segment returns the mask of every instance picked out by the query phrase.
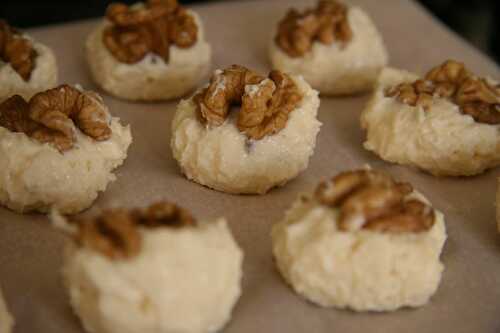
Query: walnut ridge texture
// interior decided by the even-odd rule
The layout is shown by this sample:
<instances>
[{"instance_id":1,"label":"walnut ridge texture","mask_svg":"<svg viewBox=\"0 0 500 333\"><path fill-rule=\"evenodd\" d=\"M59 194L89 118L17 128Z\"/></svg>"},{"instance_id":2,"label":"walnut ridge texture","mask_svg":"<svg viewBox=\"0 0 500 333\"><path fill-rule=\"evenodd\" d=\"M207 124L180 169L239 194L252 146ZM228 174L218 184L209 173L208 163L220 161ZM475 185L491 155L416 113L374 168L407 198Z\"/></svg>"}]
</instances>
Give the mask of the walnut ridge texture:
<instances>
[{"instance_id":1,"label":"walnut ridge texture","mask_svg":"<svg viewBox=\"0 0 500 333\"><path fill-rule=\"evenodd\" d=\"M103 34L103 41L108 49L118 61L129 64L140 62L148 53L153 53L162 58L167 63L169 59L169 49L172 44L182 48L187 48L193 45L197 40L198 29L192 16L174 0L149 0L143 7L135 8L119 3L109 5L106 15L108 19L112 24L106 28Z\"/></svg>"},{"instance_id":2,"label":"walnut ridge texture","mask_svg":"<svg viewBox=\"0 0 500 333\"><path fill-rule=\"evenodd\" d=\"M268 135L276 134L285 127L290 113L295 109L302 98L297 86L289 76L279 71L271 71L268 79L242 66L234 65L222 71L218 71L211 79L210 85L194 96L193 99L197 106L199 120L211 126L219 126L223 124L229 113L231 105L242 105L238 117L237 128L249 138L259 140Z\"/></svg>"},{"instance_id":3,"label":"walnut ridge texture","mask_svg":"<svg viewBox=\"0 0 500 333\"><path fill-rule=\"evenodd\" d=\"M386 91L386 96L396 98L399 102L413 106L421 106L426 110L430 107L434 96L448 99L453 103L459 106L462 112L471 116L476 122L490 124L500 124L500 87L474 75L467 70L464 64L453 60L449 60L440 65L430 70L425 76L424 80L418 80L412 83L402 83L394 87L390 88Z\"/></svg>"},{"instance_id":4,"label":"walnut ridge texture","mask_svg":"<svg viewBox=\"0 0 500 333\"><path fill-rule=\"evenodd\" d=\"M102 99L97 94L90 92L83 92L68 85L61 86L37 94L27 101L18 95L13 96L0 104L0 126L4 127L13 132L22 132L42 143L51 143L61 152L71 149L75 142L75 125L88 136L98 141L103 141L109 139L111 135L111 129L108 122L108 115L104 108Z\"/></svg>"},{"instance_id":5,"label":"walnut ridge texture","mask_svg":"<svg viewBox=\"0 0 500 333\"><path fill-rule=\"evenodd\" d=\"M363 229L381 232L399 233L404 232L420 232L429 230L434 225L434 211L428 204L416 199L405 199L414 190L410 184L396 182L390 177L382 173L371 170L359 170L340 173L330 181L322 182L316 190L315 197L321 204L331 207L340 208L340 214L338 225L341 230L348 231Z\"/></svg>"}]
</instances>

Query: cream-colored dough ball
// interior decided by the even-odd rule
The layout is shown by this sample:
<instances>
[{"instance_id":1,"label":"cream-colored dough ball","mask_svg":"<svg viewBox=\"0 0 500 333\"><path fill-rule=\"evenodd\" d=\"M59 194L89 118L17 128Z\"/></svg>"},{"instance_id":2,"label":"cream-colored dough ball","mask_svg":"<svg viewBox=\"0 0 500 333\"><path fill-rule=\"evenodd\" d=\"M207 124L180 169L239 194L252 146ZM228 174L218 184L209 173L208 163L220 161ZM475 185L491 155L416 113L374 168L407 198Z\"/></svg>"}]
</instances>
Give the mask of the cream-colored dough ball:
<instances>
[{"instance_id":1,"label":"cream-colored dough ball","mask_svg":"<svg viewBox=\"0 0 500 333\"><path fill-rule=\"evenodd\" d=\"M336 41L329 45L316 41L312 44L312 49L300 57L292 57L279 47L274 39L271 41L269 54L273 68L303 76L306 81L323 95L345 95L358 93L371 90L380 71L388 63L388 55L381 35L370 18L360 7L348 7L347 18L352 31L352 39L344 44Z\"/></svg>"},{"instance_id":2,"label":"cream-colored dough ball","mask_svg":"<svg viewBox=\"0 0 500 333\"><path fill-rule=\"evenodd\" d=\"M395 99L386 95L387 90L401 83L411 83L418 79L417 75L401 70L385 68L379 77L377 87L361 116L361 126L367 132L364 147L378 155L384 160L395 163L417 167L437 176L473 176L500 164L500 125L495 125L476 122L471 116L462 113L457 105L446 99L434 96L429 107L425 109L421 106L413 106L402 103Z\"/></svg>"},{"instance_id":3,"label":"cream-colored dough ball","mask_svg":"<svg viewBox=\"0 0 500 333\"><path fill-rule=\"evenodd\" d=\"M317 112L320 103L317 91L313 90L301 77L292 77L303 96L302 100L296 108L290 113L285 127L276 134L266 136L259 140L250 139L237 129L237 123L238 111L234 110L222 125L215 127L205 125L200 122L197 115L197 106L193 99L184 100L179 103L172 125L171 149L174 157L188 179L217 190L229 193L242 194L264 194L273 187L283 185L307 168L309 160L314 151L316 140L321 124L317 119Z\"/></svg>"},{"instance_id":4,"label":"cream-colored dough ball","mask_svg":"<svg viewBox=\"0 0 500 333\"><path fill-rule=\"evenodd\" d=\"M439 259L446 237L445 225L443 216L439 211L434 212L434 225L428 230L417 232L391 232L356 228L352 230L344 230L339 227L339 221L342 215L341 209L323 204L313 196L303 196L297 200L287 212L285 218L272 228L272 242L274 258L281 274L297 293L312 302L325 307L347 308L358 311L389 311L404 307L417 307L426 304L438 288L443 270L443 265ZM417 191L406 196L406 200L414 199L427 202Z\"/></svg>"},{"instance_id":5,"label":"cream-colored dough ball","mask_svg":"<svg viewBox=\"0 0 500 333\"><path fill-rule=\"evenodd\" d=\"M14 321L12 317L8 311L7 306L0 290L0 332L5 333L10 333L14 324Z\"/></svg>"},{"instance_id":6,"label":"cream-colored dough ball","mask_svg":"<svg viewBox=\"0 0 500 333\"><path fill-rule=\"evenodd\" d=\"M74 146L69 150L62 152L51 143L43 143L30 137L22 132L14 132L0 125L0 203L15 211L22 213L31 211L48 212L52 208L58 208L62 213L69 214L77 213L89 207L97 197L99 192L104 191L109 183L116 179L113 170L122 164L126 157L128 148L132 141L130 127L120 124L119 118L112 117L104 104L100 104L101 110L107 115L107 119L111 133L109 139L102 141L97 141L82 132L80 128L74 125Z\"/></svg>"},{"instance_id":7,"label":"cream-colored dough ball","mask_svg":"<svg viewBox=\"0 0 500 333\"><path fill-rule=\"evenodd\" d=\"M200 221L194 226L169 226L168 222L154 226L136 226L134 231L139 238L141 245L137 252L127 257L111 257L92 247L87 237L82 241L86 246L71 245L68 249L63 269L64 280L69 292L72 307L81 320L86 330L93 333L198 333L218 332L230 319L232 311L241 293L242 263L242 252L233 238L225 220L221 218L213 221ZM117 242L112 246L121 247ZM131 237L129 232L126 237Z\"/></svg>"},{"instance_id":8,"label":"cream-colored dough ball","mask_svg":"<svg viewBox=\"0 0 500 333\"><path fill-rule=\"evenodd\" d=\"M211 47L205 40L202 22L198 15L192 11L188 11L195 19L198 29L197 42L189 48L181 48L172 44L169 49L169 59L168 63L156 55L151 53L135 64L129 64L120 62L112 55L103 42L103 31L110 23L106 21L100 24L89 36L86 43L86 51L88 64L95 81L103 90L117 97L134 101L150 101L167 100L181 97L194 90L202 79L206 76L210 67L211 59Z\"/></svg>"}]
</instances>

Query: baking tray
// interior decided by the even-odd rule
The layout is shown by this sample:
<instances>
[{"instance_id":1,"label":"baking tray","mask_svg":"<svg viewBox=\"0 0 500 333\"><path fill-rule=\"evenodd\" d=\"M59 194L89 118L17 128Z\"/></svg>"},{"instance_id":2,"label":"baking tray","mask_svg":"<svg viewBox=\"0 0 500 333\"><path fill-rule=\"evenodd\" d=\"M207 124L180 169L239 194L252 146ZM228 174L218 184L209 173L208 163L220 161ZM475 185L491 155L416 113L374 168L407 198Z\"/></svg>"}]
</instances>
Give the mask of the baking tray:
<instances>
[{"instance_id":1,"label":"baking tray","mask_svg":"<svg viewBox=\"0 0 500 333\"><path fill-rule=\"evenodd\" d=\"M199 219L226 216L237 241L245 252L242 296L234 309L233 318L223 332L253 333L263 332L500 332L500 249L495 223L494 202L498 169L477 177L465 178L437 178L412 169L385 163L362 148L363 136L358 119L368 95L347 98L322 98L318 117L323 124L309 168L294 181L263 196L238 196L219 193L186 180L181 174L171 154L169 146L170 124L177 102L151 104L127 103L108 96L104 97L112 112L131 125L134 139L129 151L129 157L117 172L118 179L98 199L87 214L111 206L141 206L158 199L172 200L189 209ZM281 219L285 211L299 193L313 189L319 181L347 168L358 168L367 164L386 171L401 179L409 180L445 214L449 238L442 254L445 270L440 287L428 305L418 309L407 309L384 314L362 313L317 307L297 296L283 281L275 269L271 255L270 229L273 223ZM70 307L60 276L63 247L67 237L51 227L43 215L20 215L0 208L0 282L9 306L16 320L15 333L82 333L83 329ZM464 61L470 68L482 75L499 76L499 69L489 60L444 27L415 3L404 0L358 0L351 3L362 6L371 16L381 31L389 50L391 65L422 73L449 57ZM269 70L267 48L274 25L288 7L310 4L314 1L227 1L194 7L205 21L208 39L213 45L213 69L237 63L265 72ZM77 23L41 28L30 31L33 36L53 48L57 56L60 73L60 82L79 83L88 88L97 89L90 79L83 53L84 39L98 21L92 20Z\"/></svg>"}]
</instances>

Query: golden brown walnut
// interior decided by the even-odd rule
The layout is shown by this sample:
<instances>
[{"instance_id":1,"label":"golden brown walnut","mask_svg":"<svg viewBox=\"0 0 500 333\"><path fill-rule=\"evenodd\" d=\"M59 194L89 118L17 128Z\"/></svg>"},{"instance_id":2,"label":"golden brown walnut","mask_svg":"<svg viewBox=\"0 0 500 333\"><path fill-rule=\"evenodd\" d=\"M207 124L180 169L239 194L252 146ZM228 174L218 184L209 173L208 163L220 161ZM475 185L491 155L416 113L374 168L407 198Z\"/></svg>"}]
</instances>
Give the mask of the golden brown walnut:
<instances>
[{"instance_id":1,"label":"golden brown walnut","mask_svg":"<svg viewBox=\"0 0 500 333\"><path fill-rule=\"evenodd\" d=\"M79 245L83 247L88 248L101 253L106 256L112 259L130 258L136 255L140 252L141 244L141 238L135 227L134 222L127 211L123 210L106 211L100 216L92 220L87 220L80 222L78 232L76 238Z\"/></svg>"},{"instance_id":2,"label":"golden brown walnut","mask_svg":"<svg viewBox=\"0 0 500 333\"><path fill-rule=\"evenodd\" d=\"M189 48L196 42L197 38L198 28L195 21L193 16L188 13L183 7L179 7L174 15L169 16L168 24L169 23L168 29L169 33L169 41L179 47L184 48Z\"/></svg>"},{"instance_id":3,"label":"golden brown walnut","mask_svg":"<svg viewBox=\"0 0 500 333\"><path fill-rule=\"evenodd\" d=\"M192 216L185 210L169 202L158 202L146 208L133 209L131 210L121 209L109 210L104 212L96 218L72 222L78 225L78 231L76 237L77 243L81 246L94 250L112 259L122 259L134 257L140 253L142 244L142 239L139 231L139 227L151 228L166 227L178 228L197 225Z\"/></svg>"},{"instance_id":4,"label":"golden brown walnut","mask_svg":"<svg viewBox=\"0 0 500 333\"><path fill-rule=\"evenodd\" d=\"M259 140L268 135L276 134L285 127L290 113L294 110L302 99L301 93L293 80L287 75L279 71L271 71L268 79L242 66L234 65L229 68L217 72L211 79L209 86L194 96L193 100L197 106L197 114L200 121L211 126L221 126L227 118L231 106L241 105L237 123L237 128L249 138Z\"/></svg>"},{"instance_id":5,"label":"golden brown walnut","mask_svg":"<svg viewBox=\"0 0 500 333\"><path fill-rule=\"evenodd\" d=\"M435 84L444 83L460 84L464 79L470 76L470 74L465 67L463 63L453 60L447 60L442 64L430 70L425 76L426 80L434 82Z\"/></svg>"},{"instance_id":6,"label":"golden brown walnut","mask_svg":"<svg viewBox=\"0 0 500 333\"><path fill-rule=\"evenodd\" d=\"M345 44L351 40L352 36L352 32L347 17L348 8L344 5L332 0L321 0L315 9L308 9L301 13L294 9L290 9L284 19L279 22L277 34L275 40L278 46L291 57L300 57L311 50L312 46L315 41L328 45L333 43L339 41Z\"/></svg>"},{"instance_id":7,"label":"golden brown walnut","mask_svg":"<svg viewBox=\"0 0 500 333\"><path fill-rule=\"evenodd\" d=\"M18 32L8 25L6 21L0 19L0 60L9 63L12 67L25 81L29 81L32 72L35 66L35 59L37 54L33 47L32 42L21 36Z\"/></svg>"},{"instance_id":8,"label":"golden brown walnut","mask_svg":"<svg viewBox=\"0 0 500 333\"><path fill-rule=\"evenodd\" d=\"M338 226L341 231L352 231L362 229L384 232L396 233L407 232L418 232L430 230L434 223L434 213L431 207L425 203L414 199L407 200L407 196L414 191L410 184L396 182L390 177L382 173L371 170L346 171L338 175L331 180L321 183L316 190L315 197L318 202L326 206L338 208L339 212Z\"/></svg>"},{"instance_id":9,"label":"golden brown walnut","mask_svg":"<svg viewBox=\"0 0 500 333\"><path fill-rule=\"evenodd\" d=\"M449 60L440 65L430 70L426 75L424 80L417 80L412 83L403 83L386 90L385 95L394 98L400 102L412 106L422 106L424 110L428 110L432 104L434 96L447 99L459 106L462 112L469 115L476 121L480 123L493 124L500 124L500 89L494 86L484 79L476 77L467 70L464 64L453 60Z\"/></svg>"},{"instance_id":10,"label":"golden brown walnut","mask_svg":"<svg viewBox=\"0 0 500 333\"><path fill-rule=\"evenodd\" d=\"M37 94L28 102L18 95L13 96L0 104L0 126L4 127L13 132L22 132L42 143L51 143L61 152L67 151L73 147L75 140L75 124L85 134L98 141L103 141L109 139L111 135L111 129L108 123L108 115L104 107L103 102L99 95L91 92L82 92L77 89L67 85L60 86Z\"/></svg>"},{"instance_id":11,"label":"golden brown walnut","mask_svg":"<svg viewBox=\"0 0 500 333\"><path fill-rule=\"evenodd\" d=\"M116 59L121 62L131 64L139 62L149 53L153 53L162 58L167 63L169 59L169 49L171 44L184 48L191 47L197 40L198 27L193 17L174 0L150 0L142 7L134 8L119 3L110 5L107 10L107 18L112 24L105 29L103 35L103 42Z\"/></svg>"}]
</instances>

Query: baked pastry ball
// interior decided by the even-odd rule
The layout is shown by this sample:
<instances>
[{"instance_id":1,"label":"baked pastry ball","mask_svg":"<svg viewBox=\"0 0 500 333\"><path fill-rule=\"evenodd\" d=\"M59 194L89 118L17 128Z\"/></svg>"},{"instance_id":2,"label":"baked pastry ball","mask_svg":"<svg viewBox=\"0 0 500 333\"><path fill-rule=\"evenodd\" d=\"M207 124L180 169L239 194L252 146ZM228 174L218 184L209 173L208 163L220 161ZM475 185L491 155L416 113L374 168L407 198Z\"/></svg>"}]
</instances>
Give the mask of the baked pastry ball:
<instances>
[{"instance_id":1,"label":"baked pastry ball","mask_svg":"<svg viewBox=\"0 0 500 333\"><path fill-rule=\"evenodd\" d=\"M272 228L273 251L277 266L282 275L298 294L319 305L326 307L348 308L357 311L387 311L405 307L416 307L426 304L437 289L441 279L443 265L439 259L446 237L444 218L440 212L433 209L430 203L408 183L400 183L377 171L367 170L342 172L331 180L321 183L314 194L300 197L286 214L285 219Z\"/></svg>"},{"instance_id":2,"label":"baked pastry ball","mask_svg":"<svg viewBox=\"0 0 500 333\"><path fill-rule=\"evenodd\" d=\"M113 4L108 7L105 20L89 36L86 43L87 60L95 82L104 90L113 95L127 100L142 101L168 100L182 96L195 89L200 80L205 77L210 66L211 48L204 38L203 26L197 14L178 5L176 0L149 0L145 3L140 3L129 7L123 4Z\"/></svg>"},{"instance_id":3,"label":"baked pastry ball","mask_svg":"<svg viewBox=\"0 0 500 333\"><path fill-rule=\"evenodd\" d=\"M371 19L361 8L353 6L346 6L333 0L321 0L315 9L306 9L300 12L292 8L279 23L275 37L270 46L270 57L273 68L302 76L313 88L319 90L322 95L341 95L354 94L372 89L379 73L388 61L388 55L381 36Z\"/></svg>"},{"instance_id":4,"label":"baked pastry ball","mask_svg":"<svg viewBox=\"0 0 500 333\"><path fill-rule=\"evenodd\" d=\"M53 51L46 46L35 41L11 27L4 20L0 20L0 103L12 95L17 94L27 99L31 98L36 93L54 87L57 83L57 66L55 57Z\"/></svg>"},{"instance_id":5,"label":"baked pastry ball","mask_svg":"<svg viewBox=\"0 0 500 333\"><path fill-rule=\"evenodd\" d=\"M240 295L240 285L242 274L242 253L232 236L225 219L197 222L185 211L170 203L162 202L143 209L124 210L118 209L107 211L93 219L80 222L75 242L69 246L63 268L64 281L68 288L72 307L80 318L86 330L93 333L199 333L219 331L230 319L232 310Z\"/></svg>"},{"instance_id":6,"label":"baked pastry ball","mask_svg":"<svg viewBox=\"0 0 500 333\"><path fill-rule=\"evenodd\" d=\"M14 321L8 310L0 289L0 332L5 333L10 333L14 324Z\"/></svg>"},{"instance_id":7,"label":"baked pastry ball","mask_svg":"<svg viewBox=\"0 0 500 333\"><path fill-rule=\"evenodd\" d=\"M187 178L201 184L217 190L229 193L263 194L275 186L281 186L307 168L310 156L313 154L316 140L321 124L317 119L317 110L320 103L317 91L313 90L301 77L288 75L279 71L272 71L267 78L241 66L234 65L224 70L217 70L212 77L209 85L199 91L191 98L179 103L172 125L171 147L174 156Z\"/></svg>"},{"instance_id":8,"label":"baked pastry ball","mask_svg":"<svg viewBox=\"0 0 500 333\"><path fill-rule=\"evenodd\" d=\"M430 70L423 78L408 72L389 68L385 69L380 76L377 88L361 116L361 125L366 131L366 140L363 146L387 161L405 165L415 166L437 176L469 176L481 173L500 164L500 90L498 84L491 80L478 77L469 72L462 63L450 60Z\"/></svg>"},{"instance_id":9,"label":"baked pastry ball","mask_svg":"<svg viewBox=\"0 0 500 333\"><path fill-rule=\"evenodd\" d=\"M100 191L104 191L109 183L115 180L112 170L122 164L127 155L127 150L132 140L129 126L121 125L119 119L111 116L101 97L95 93L66 85L61 86L37 94L28 101L16 94L0 104L0 203L13 210L21 213L31 211L48 212L52 206L67 214L76 213L90 206Z\"/></svg>"}]
</instances>

